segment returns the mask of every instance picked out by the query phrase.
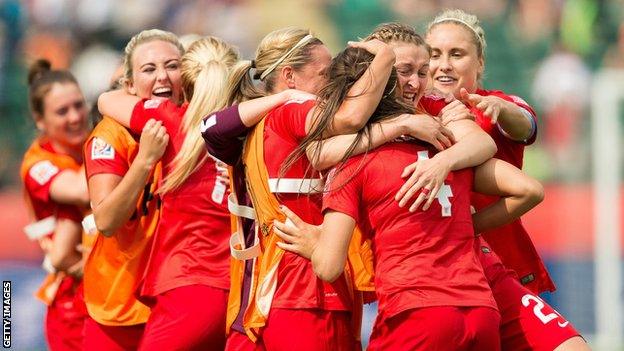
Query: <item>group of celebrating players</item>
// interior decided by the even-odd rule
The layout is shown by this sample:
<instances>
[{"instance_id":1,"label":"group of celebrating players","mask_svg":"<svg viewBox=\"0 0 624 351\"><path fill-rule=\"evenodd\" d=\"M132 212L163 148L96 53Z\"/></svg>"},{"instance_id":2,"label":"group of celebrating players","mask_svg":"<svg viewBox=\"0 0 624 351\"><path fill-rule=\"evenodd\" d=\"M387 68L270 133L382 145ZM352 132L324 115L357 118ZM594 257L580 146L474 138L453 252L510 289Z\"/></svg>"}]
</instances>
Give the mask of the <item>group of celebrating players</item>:
<instances>
[{"instance_id":1,"label":"group of celebrating players","mask_svg":"<svg viewBox=\"0 0 624 351\"><path fill-rule=\"evenodd\" d=\"M520 97L480 87L485 67L485 35L476 17L459 10L445 10L429 24L424 40L412 27L397 23L380 24L364 41L352 42L333 58L324 43L307 30L292 27L273 31L262 39L252 60L242 60L234 46L214 36L201 37L185 49L174 34L156 29L141 31L127 43L120 86L98 97L99 123L90 131L87 104L71 72L51 69L48 61L38 60L29 72L30 106L39 133L24 157L21 173L34 220L24 231L44 249L49 275L36 295L48 305L45 328L50 350L360 350L362 304L378 301L379 310L368 346L369 350L589 350L587 344L567 320L538 297L539 293L556 289L519 217L543 200L543 187L522 172L523 149L537 138L536 114Z\"/></svg>"}]
</instances>

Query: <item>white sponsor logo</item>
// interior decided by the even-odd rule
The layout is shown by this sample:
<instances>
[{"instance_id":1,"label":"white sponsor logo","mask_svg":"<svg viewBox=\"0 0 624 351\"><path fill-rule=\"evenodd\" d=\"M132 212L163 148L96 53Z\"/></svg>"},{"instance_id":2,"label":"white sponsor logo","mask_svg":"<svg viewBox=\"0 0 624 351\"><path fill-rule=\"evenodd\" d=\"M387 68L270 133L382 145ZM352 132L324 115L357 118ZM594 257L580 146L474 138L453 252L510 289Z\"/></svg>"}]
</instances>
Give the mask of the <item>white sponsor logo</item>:
<instances>
[{"instance_id":1,"label":"white sponsor logo","mask_svg":"<svg viewBox=\"0 0 624 351\"><path fill-rule=\"evenodd\" d=\"M200 132L203 133L208 129L215 125L216 125L217 121L216 120L216 115L214 114L209 117L203 120L200 125Z\"/></svg>"},{"instance_id":2,"label":"white sponsor logo","mask_svg":"<svg viewBox=\"0 0 624 351\"><path fill-rule=\"evenodd\" d=\"M102 159L106 159L110 160L114 159L115 155L115 151L112 146L101 139L96 137L92 140L91 155L92 160Z\"/></svg>"},{"instance_id":3,"label":"white sponsor logo","mask_svg":"<svg viewBox=\"0 0 624 351\"><path fill-rule=\"evenodd\" d=\"M146 100L144 103L144 109L154 109L158 107L161 103L162 102L161 100L153 99L151 100Z\"/></svg>"},{"instance_id":4,"label":"white sponsor logo","mask_svg":"<svg viewBox=\"0 0 624 351\"><path fill-rule=\"evenodd\" d=\"M35 181L41 185L46 184L53 176L59 172L59 169L49 161L45 160L46 161L41 161L32 166L29 172L29 174Z\"/></svg>"}]
</instances>

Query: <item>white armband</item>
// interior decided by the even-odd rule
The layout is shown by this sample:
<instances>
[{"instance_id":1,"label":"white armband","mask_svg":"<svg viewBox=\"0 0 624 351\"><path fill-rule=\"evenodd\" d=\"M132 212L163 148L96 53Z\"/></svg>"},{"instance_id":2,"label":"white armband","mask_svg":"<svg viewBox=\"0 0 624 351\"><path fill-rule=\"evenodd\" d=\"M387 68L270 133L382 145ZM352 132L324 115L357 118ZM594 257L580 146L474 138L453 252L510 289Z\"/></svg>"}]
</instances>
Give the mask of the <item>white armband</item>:
<instances>
[{"instance_id":1,"label":"white armband","mask_svg":"<svg viewBox=\"0 0 624 351\"><path fill-rule=\"evenodd\" d=\"M531 125L530 129L531 128L529 136L525 139L521 140L516 140L509 135L501 126L498 122L496 123L499 131L503 135L508 138L512 140L524 142L526 142L532 138L536 132L537 128L537 125L535 119L531 113L524 108L518 106L523 115L528 119Z\"/></svg>"}]
</instances>

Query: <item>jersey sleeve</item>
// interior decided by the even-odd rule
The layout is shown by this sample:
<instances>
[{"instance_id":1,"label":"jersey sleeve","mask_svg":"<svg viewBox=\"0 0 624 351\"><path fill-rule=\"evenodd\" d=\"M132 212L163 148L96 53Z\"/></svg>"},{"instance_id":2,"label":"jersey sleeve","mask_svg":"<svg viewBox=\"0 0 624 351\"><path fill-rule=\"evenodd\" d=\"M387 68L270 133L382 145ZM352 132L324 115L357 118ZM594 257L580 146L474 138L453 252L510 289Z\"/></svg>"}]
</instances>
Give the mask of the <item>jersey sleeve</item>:
<instances>
[{"instance_id":1,"label":"jersey sleeve","mask_svg":"<svg viewBox=\"0 0 624 351\"><path fill-rule=\"evenodd\" d=\"M531 136L527 139L522 142L526 144L530 145L534 143L536 139L537 135L537 115L533 108L529 105L526 101L519 97L514 95L509 95L499 91L494 91L490 94L513 103L522 109L523 114L530 120L532 127L532 132ZM500 128L501 133L506 136L506 133Z\"/></svg>"},{"instance_id":2,"label":"jersey sleeve","mask_svg":"<svg viewBox=\"0 0 624 351\"><path fill-rule=\"evenodd\" d=\"M357 222L359 222L359 218L361 198L363 187L364 172L358 169L359 162L354 161L361 157L355 157L348 161L344 168L340 169L335 168L329 173L325 189L325 193L323 197L323 212L331 210L343 213L351 217Z\"/></svg>"},{"instance_id":3,"label":"jersey sleeve","mask_svg":"<svg viewBox=\"0 0 624 351\"><path fill-rule=\"evenodd\" d=\"M279 135L287 135L298 141L302 140L306 135L305 125L307 116L311 109L315 106L316 102L313 100L307 100L305 101L290 101L281 106L276 109L271 118L273 126Z\"/></svg>"},{"instance_id":4,"label":"jersey sleeve","mask_svg":"<svg viewBox=\"0 0 624 351\"><path fill-rule=\"evenodd\" d=\"M161 100L155 99L147 100L145 99L138 102L134 107L130 121L130 130L137 134L141 134L144 126L151 118L162 122L171 138L176 134L180 125L183 116L178 106L169 100Z\"/></svg>"},{"instance_id":5,"label":"jersey sleeve","mask_svg":"<svg viewBox=\"0 0 624 351\"><path fill-rule=\"evenodd\" d=\"M109 144L103 139L96 137L94 137L87 143L85 155L85 162L87 179L96 174L114 174L123 177L127 172L129 167L127 162L113 146Z\"/></svg>"},{"instance_id":6,"label":"jersey sleeve","mask_svg":"<svg viewBox=\"0 0 624 351\"><path fill-rule=\"evenodd\" d=\"M234 105L223 110L219 111L204 118L200 126L200 131L204 140L206 149L212 156L229 165L234 165L242 154L244 136L251 128L244 125L239 114L238 105Z\"/></svg>"},{"instance_id":7,"label":"jersey sleeve","mask_svg":"<svg viewBox=\"0 0 624 351\"><path fill-rule=\"evenodd\" d=\"M33 199L43 202L48 202L50 199L50 187L52 182L61 172L61 170L49 160L43 160L34 164L28 171L25 177L24 182L26 190Z\"/></svg>"}]
</instances>

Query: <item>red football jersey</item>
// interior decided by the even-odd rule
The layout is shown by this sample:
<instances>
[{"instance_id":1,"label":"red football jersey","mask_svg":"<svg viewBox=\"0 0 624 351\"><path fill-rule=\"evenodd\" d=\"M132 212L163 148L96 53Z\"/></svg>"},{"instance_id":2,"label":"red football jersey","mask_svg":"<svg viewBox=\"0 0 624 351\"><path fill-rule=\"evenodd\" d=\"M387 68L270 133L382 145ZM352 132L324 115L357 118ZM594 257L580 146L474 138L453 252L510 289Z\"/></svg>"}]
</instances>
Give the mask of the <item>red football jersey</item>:
<instances>
[{"instance_id":1,"label":"red football jersey","mask_svg":"<svg viewBox=\"0 0 624 351\"><path fill-rule=\"evenodd\" d=\"M164 195L159 226L154 236L154 240L143 284L142 295L155 296L173 288L195 284L201 284L229 290L229 265L230 253L229 249L230 225L229 213L227 209L227 194L225 185L217 178L216 163L209 157L179 188ZM180 128L187 106L178 106L168 100L142 100L135 106L130 123L130 129L139 135L149 118L162 121L171 139L162 158L164 179L171 170L175 156L181 148L185 135Z\"/></svg>"},{"instance_id":2,"label":"red football jersey","mask_svg":"<svg viewBox=\"0 0 624 351\"><path fill-rule=\"evenodd\" d=\"M484 237L508 268L516 271L522 283L534 292L539 293L545 291L554 291L555 287L535 247L519 219L505 226L483 233ZM495 157L510 163L521 169L523 164L523 157L524 147L533 143L536 139L537 129L527 141L514 141L505 136L497 125L493 125L490 119L484 116L480 110L472 108L477 124L493 138L498 148ZM511 102L524 109L532 117L535 127L537 124L535 111L523 100L516 96L508 95L501 91L487 90L477 90L477 94L485 96L492 95ZM420 98L419 107L433 116L437 116L446 104L443 98L431 95ZM471 201L477 210L486 207L500 198L474 193Z\"/></svg>"},{"instance_id":3,"label":"red football jersey","mask_svg":"<svg viewBox=\"0 0 624 351\"><path fill-rule=\"evenodd\" d=\"M555 286L529 235L523 226L520 219L502 227L482 233L488 243L501 259L506 267L515 271L518 275L522 284L536 293L555 290ZM498 148L495 157L503 160L521 169L523 165L523 159L524 147L533 143L536 139L537 129L527 141L514 141L505 136L497 125L491 124L490 119L484 116L479 110L473 109L477 118L476 122L493 138ZM522 99L512 95L508 95L501 91L487 90L477 90L477 94L485 96L493 95L514 103L529 113L536 123L536 115L533 109ZM482 195L477 193L473 193L472 200L474 207L478 210L488 206L499 199L498 197Z\"/></svg>"},{"instance_id":4,"label":"red football jersey","mask_svg":"<svg viewBox=\"0 0 624 351\"><path fill-rule=\"evenodd\" d=\"M43 219L53 215L57 218L61 218L70 219L76 222L81 223L83 216L83 209L73 205L60 204L53 201L50 196L50 187L54 179L65 169L59 164L55 162L55 157L60 158L70 158L70 156L58 154L54 149L49 141L45 139L38 139L33 142L32 150L35 143L38 143L39 148L46 151L51 155L50 159L42 159L32 165L25 173L23 179L24 184L32 209L37 220ZM79 167L80 163L76 161L75 165Z\"/></svg>"},{"instance_id":5,"label":"red football jersey","mask_svg":"<svg viewBox=\"0 0 624 351\"><path fill-rule=\"evenodd\" d=\"M342 170L332 172L323 204L324 211L332 210L344 213L354 218L364 233L372 236L375 265L375 283L380 312L385 319L409 309L436 306L483 306L497 308L480 264L473 249L474 238L470 209L470 196L473 180L473 169L467 169L450 173L432 206L426 211L409 212L406 208L400 208L393 197L404 182L400 176L404 168L414 162L414 155L421 159L433 156L433 149L414 143L389 143L366 154L350 158Z\"/></svg>"},{"instance_id":6,"label":"red football jersey","mask_svg":"<svg viewBox=\"0 0 624 351\"><path fill-rule=\"evenodd\" d=\"M308 160L304 155L280 178L280 168L289 154L297 148L302 139L306 136L305 123L307 114L315 106L315 100L302 101L291 101L272 110L268 115L265 122L264 137L265 163L267 167L269 178L275 180L277 185L285 183L290 179L319 179L320 175L311 168ZM278 269L278 284L272 306L278 308L320 308L328 310L347 310L350 306L350 296L344 279L339 279L333 283L327 283L317 278L313 271L310 261L294 253L286 252L280 262ZM293 211L305 221L312 224L321 224L323 220L321 212L322 196L318 193L309 195L293 193L277 193L278 200Z\"/></svg>"}]
</instances>

